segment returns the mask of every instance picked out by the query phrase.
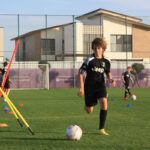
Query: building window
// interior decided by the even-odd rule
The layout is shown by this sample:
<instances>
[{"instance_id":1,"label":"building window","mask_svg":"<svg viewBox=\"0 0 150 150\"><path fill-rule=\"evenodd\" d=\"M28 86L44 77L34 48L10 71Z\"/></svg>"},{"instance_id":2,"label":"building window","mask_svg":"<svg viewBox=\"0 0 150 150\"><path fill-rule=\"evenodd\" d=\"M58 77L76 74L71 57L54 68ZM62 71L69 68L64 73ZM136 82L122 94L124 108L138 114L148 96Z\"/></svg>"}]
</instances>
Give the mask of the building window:
<instances>
[{"instance_id":1,"label":"building window","mask_svg":"<svg viewBox=\"0 0 150 150\"><path fill-rule=\"evenodd\" d=\"M116 52L127 52L125 51L131 52L132 50L132 35L111 35L111 51Z\"/></svg>"},{"instance_id":2,"label":"building window","mask_svg":"<svg viewBox=\"0 0 150 150\"><path fill-rule=\"evenodd\" d=\"M92 43L92 42L95 38L102 37L100 34L84 34L84 45L83 43L84 49L84 54L90 54L94 51L92 51L92 45L91 47Z\"/></svg>"},{"instance_id":3,"label":"building window","mask_svg":"<svg viewBox=\"0 0 150 150\"><path fill-rule=\"evenodd\" d=\"M102 37L103 37L102 30L102 26L98 25L84 25L83 34L83 50L84 48L83 53L86 54L91 54L93 52L91 46L92 42L95 38Z\"/></svg>"},{"instance_id":4,"label":"building window","mask_svg":"<svg viewBox=\"0 0 150 150\"><path fill-rule=\"evenodd\" d=\"M55 39L41 39L41 54L44 55L55 55Z\"/></svg>"}]
</instances>

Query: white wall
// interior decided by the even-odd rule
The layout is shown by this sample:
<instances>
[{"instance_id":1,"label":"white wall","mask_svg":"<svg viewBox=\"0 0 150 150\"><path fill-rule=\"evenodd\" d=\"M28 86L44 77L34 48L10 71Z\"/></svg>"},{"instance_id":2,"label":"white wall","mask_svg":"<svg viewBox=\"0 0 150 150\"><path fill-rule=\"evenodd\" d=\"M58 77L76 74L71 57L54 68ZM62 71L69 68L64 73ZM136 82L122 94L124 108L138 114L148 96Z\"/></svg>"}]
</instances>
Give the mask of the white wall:
<instances>
[{"instance_id":1,"label":"white wall","mask_svg":"<svg viewBox=\"0 0 150 150\"><path fill-rule=\"evenodd\" d=\"M76 53L79 54L83 54L83 24L81 23L76 23L76 33L75 31L76 39L76 43L75 41L76 45L76 47L75 45L76 49ZM83 57L78 57L77 56L76 61L82 61L83 59Z\"/></svg>"},{"instance_id":2,"label":"white wall","mask_svg":"<svg viewBox=\"0 0 150 150\"><path fill-rule=\"evenodd\" d=\"M113 19L109 17L105 17L107 16L103 17L103 25L104 37L107 42L107 47L106 51L108 51L104 54L110 58L108 59L126 59L126 52L111 52L111 48L110 41L111 34L126 35L126 34L131 35L132 35L132 25L130 24L129 23L126 27L125 21L121 21ZM128 52L128 59L132 59L132 53L130 52Z\"/></svg>"},{"instance_id":3,"label":"white wall","mask_svg":"<svg viewBox=\"0 0 150 150\"><path fill-rule=\"evenodd\" d=\"M129 34L127 35L132 35L132 25L130 24L129 23L127 27L125 24L125 21L121 21L113 19L109 17L103 17L104 21L103 19L103 26L104 36L108 44L107 51L110 51L110 35L113 34L124 35Z\"/></svg>"},{"instance_id":4,"label":"white wall","mask_svg":"<svg viewBox=\"0 0 150 150\"><path fill-rule=\"evenodd\" d=\"M126 52L110 52L106 50L104 54L104 56L108 57L108 59L126 59ZM132 52L128 52L127 54L127 58L130 59L132 58Z\"/></svg>"},{"instance_id":5,"label":"white wall","mask_svg":"<svg viewBox=\"0 0 150 150\"><path fill-rule=\"evenodd\" d=\"M48 29L47 32L47 39L55 39L55 51L56 49L55 54L59 54L62 53L62 41L63 37L62 32L62 28L59 27L57 28ZM41 39L46 39L46 31L41 31ZM46 56L49 57L56 59L55 58L54 56Z\"/></svg>"},{"instance_id":6,"label":"white wall","mask_svg":"<svg viewBox=\"0 0 150 150\"><path fill-rule=\"evenodd\" d=\"M85 17L81 20L80 21L85 25L100 25L101 21L101 17L103 16L97 16L89 18Z\"/></svg>"},{"instance_id":7,"label":"white wall","mask_svg":"<svg viewBox=\"0 0 150 150\"><path fill-rule=\"evenodd\" d=\"M74 53L81 54L83 53L83 24L81 23L75 23L74 26L74 30L75 50L76 52ZM73 54L73 25L67 25L69 26L65 26L64 31L64 41L65 43L64 42L65 47L64 47L66 55L67 54ZM66 62L67 61L69 61L73 60L73 57L65 57ZM81 57L76 57L75 60L77 61L81 61L84 59Z\"/></svg>"},{"instance_id":8,"label":"white wall","mask_svg":"<svg viewBox=\"0 0 150 150\"><path fill-rule=\"evenodd\" d=\"M0 62L2 62L4 57L4 44L3 41L4 43L3 38L3 28L0 27Z\"/></svg>"},{"instance_id":9,"label":"white wall","mask_svg":"<svg viewBox=\"0 0 150 150\"><path fill-rule=\"evenodd\" d=\"M107 48L105 54L109 59L126 59L126 52L111 52L110 38L111 34L126 35L124 34L132 35L132 24L128 24L126 28L126 23L124 19L124 21L118 20L114 18L112 18L108 16L102 16L101 19L103 19L102 24L103 22L103 31L104 37L107 43ZM89 18L89 19L85 17L81 20L83 24L87 26L88 25L100 25L100 20L100 16L96 16L98 17ZM128 52L128 59L132 59L132 52Z\"/></svg>"},{"instance_id":10,"label":"white wall","mask_svg":"<svg viewBox=\"0 0 150 150\"><path fill-rule=\"evenodd\" d=\"M73 25L71 24L72 25L65 26L64 29L64 53L68 54L72 54L73 53ZM77 29L74 29L74 30L75 31ZM64 59L67 60L67 58ZM68 59L70 60L69 57ZM75 27L75 23L74 26ZM75 39L75 36L74 37Z\"/></svg>"}]
</instances>

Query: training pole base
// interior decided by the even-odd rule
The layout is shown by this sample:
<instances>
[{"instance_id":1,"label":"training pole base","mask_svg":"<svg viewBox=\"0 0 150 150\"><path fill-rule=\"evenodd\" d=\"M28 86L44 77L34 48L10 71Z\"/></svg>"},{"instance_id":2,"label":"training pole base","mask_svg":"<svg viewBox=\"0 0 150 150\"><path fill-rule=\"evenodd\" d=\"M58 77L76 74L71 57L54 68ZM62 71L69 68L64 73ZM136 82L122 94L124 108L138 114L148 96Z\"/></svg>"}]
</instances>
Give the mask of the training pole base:
<instances>
[{"instance_id":1,"label":"training pole base","mask_svg":"<svg viewBox=\"0 0 150 150\"><path fill-rule=\"evenodd\" d=\"M17 119L18 122L21 127L22 129L23 127L23 126L19 119Z\"/></svg>"},{"instance_id":2,"label":"training pole base","mask_svg":"<svg viewBox=\"0 0 150 150\"><path fill-rule=\"evenodd\" d=\"M33 134L31 135L35 135L35 134L31 128L29 127L28 126L29 131Z\"/></svg>"}]
</instances>

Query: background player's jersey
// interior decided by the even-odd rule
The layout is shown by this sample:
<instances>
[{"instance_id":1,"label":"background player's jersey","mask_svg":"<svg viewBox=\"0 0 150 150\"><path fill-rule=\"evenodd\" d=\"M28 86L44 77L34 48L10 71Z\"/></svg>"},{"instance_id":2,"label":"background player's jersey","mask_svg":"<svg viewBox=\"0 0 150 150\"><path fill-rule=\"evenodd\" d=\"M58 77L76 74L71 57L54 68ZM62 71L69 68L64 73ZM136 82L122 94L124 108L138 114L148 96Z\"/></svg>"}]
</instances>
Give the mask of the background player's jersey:
<instances>
[{"instance_id":1,"label":"background player's jersey","mask_svg":"<svg viewBox=\"0 0 150 150\"><path fill-rule=\"evenodd\" d=\"M131 77L131 73L127 71L122 73L122 77L123 77L126 84L129 84Z\"/></svg>"},{"instance_id":2,"label":"background player's jersey","mask_svg":"<svg viewBox=\"0 0 150 150\"><path fill-rule=\"evenodd\" d=\"M85 72L87 73L86 80L87 81L92 84L96 84L95 83L99 84L104 83L104 73L108 74L110 71L110 63L107 59L103 58L99 59L94 56L94 54L93 54L89 56L88 56L84 62L79 70L80 73L85 73Z\"/></svg>"},{"instance_id":3,"label":"background player's jersey","mask_svg":"<svg viewBox=\"0 0 150 150\"><path fill-rule=\"evenodd\" d=\"M3 74L0 74L0 87L2 85L3 79Z\"/></svg>"},{"instance_id":4,"label":"background player's jersey","mask_svg":"<svg viewBox=\"0 0 150 150\"><path fill-rule=\"evenodd\" d=\"M4 67L2 72L4 76L5 74L6 76L7 69L5 68ZM9 80L9 76L7 76L6 82L10 81Z\"/></svg>"}]
</instances>

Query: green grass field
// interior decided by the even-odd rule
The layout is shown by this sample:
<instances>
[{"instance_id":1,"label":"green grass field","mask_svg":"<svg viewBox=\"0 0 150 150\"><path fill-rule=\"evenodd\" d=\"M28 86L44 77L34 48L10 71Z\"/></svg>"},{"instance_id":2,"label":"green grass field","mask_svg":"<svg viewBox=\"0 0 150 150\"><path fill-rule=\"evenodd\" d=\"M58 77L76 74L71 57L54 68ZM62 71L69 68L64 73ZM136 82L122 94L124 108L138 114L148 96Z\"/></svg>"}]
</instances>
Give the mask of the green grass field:
<instances>
[{"instance_id":1,"label":"green grass field","mask_svg":"<svg viewBox=\"0 0 150 150\"><path fill-rule=\"evenodd\" d=\"M9 97L24 117L30 126L34 131L36 135L31 135L26 127L21 128L13 115L10 115L3 111L3 107L8 105L0 99L0 123L7 123L8 127L0 127L0 150L150 150L150 88L142 88L132 89L132 92L136 94L138 100L134 101L129 100L123 101L124 89L113 88L115 89L108 89L109 96L108 99L108 109L109 109L106 123L105 127L106 131L111 135L107 136L103 136L98 134L99 115L99 104L94 108L94 112L90 115L85 112L83 108L84 106L84 99L77 96L78 89L60 89L40 90L15 90L11 92ZM65 135L66 129L70 124L76 124L80 126L83 131L83 135L80 141L71 141L67 140ZM127 107L127 104L131 104L133 107ZM22 102L23 107L18 106ZM115 97L116 101L112 101Z\"/></svg>"}]
</instances>

